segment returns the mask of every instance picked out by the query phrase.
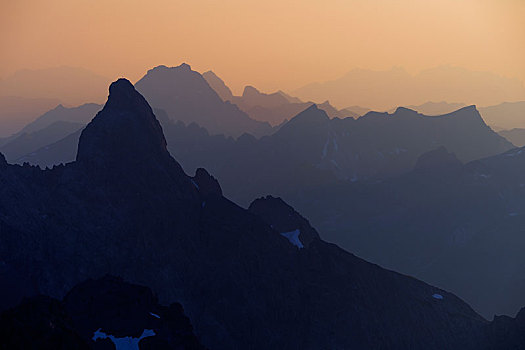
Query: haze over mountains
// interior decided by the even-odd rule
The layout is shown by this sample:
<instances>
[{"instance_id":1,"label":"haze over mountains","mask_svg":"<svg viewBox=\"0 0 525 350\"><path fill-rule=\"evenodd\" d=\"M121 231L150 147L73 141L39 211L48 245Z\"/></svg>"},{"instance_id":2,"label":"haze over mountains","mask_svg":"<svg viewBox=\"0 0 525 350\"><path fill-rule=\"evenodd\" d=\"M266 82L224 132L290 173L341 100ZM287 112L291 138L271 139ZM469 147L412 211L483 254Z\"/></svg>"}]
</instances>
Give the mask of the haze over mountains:
<instances>
[{"instance_id":1,"label":"haze over mountains","mask_svg":"<svg viewBox=\"0 0 525 350\"><path fill-rule=\"evenodd\" d=\"M316 106L281 92L266 94L247 86L242 96L235 96L212 71L202 75L184 64L176 67L159 66L149 71L134 87L124 78L112 84L106 106L91 103L73 107L57 106L1 141L0 150L7 160L0 168L0 226L3 242L1 280L12 285L9 293L2 295L4 307L16 305L21 296L43 293L59 299L75 284L110 273L152 288L164 304L181 302L204 345L214 348L244 348L256 341L259 347L320 348L433 348L470 349L522 347L523 312L516 314L525 303L522 253L522 194L525 153L489 127L476 107L444 102L412 106L430 115L402 107L390 112L369 112L357 106L338 111L328 103ZM372 265L322 240L333 242L376 264L419 278L444 290ZM516 111L511 120L519 120L520 103L499 105L489 110L495 118L510 105ZM6 164L28 162L43 167L71 163L48 170ZM494 314L517 315L517 319L497 318L489 324L478 312L490 320ZM305 214L320 229L319 233L286 201ZM258 106L267 123L255 120L253 109ZM287 121L283 116L295 108L300 110ZM471 307L445 290L452 291L475 308ZM380 323L373 317L383 309ZM348 336L348 328L361 331ZM243 209L222 196L226 197L249 209ZM267 121L276 115L273 128ZM421 333L414 338L413 329Z\"/></svg>"},{"instance_id":2,"label":"haze over mountains","mask_svg":"<svg viewBox=\"0 0 525 350\"><path fill-rule=\"evenodd\" d=\"M0 137L7 137L16 132L40 115L61 104L71 107L86 103L102 103L107 95L103 92L111 80L83 68L65 67L57 67L48 69L34 70L22 70L0 80L0 120L1 124Z\"/></svg>"},{"instance_id":3,"label":"haze over mountains","mask_svg":"<svg viewBox=\"0 0 525 350\"><path fill-rule=\"evenodd\" d=\"M161 127L147 102L128 81L121 79L111 85L108 102L81 133L76 162L44 171L34 167L10 165L4 161L0 168L0 226L2 234L0 253L3 258L0 283L12 287L0 290L3 307L13 306L23 296L43 293L60 299L77 283L112 272L131 282L150 286L162 305L180 301L195 328L198 339L207 347L217 349L245 348L266 349L270 348L439 349L483 349L523 347L523 311L514 319L504 317L488 322L457 297L443 290L368 263L321 239L313 227L288 205L272 197L257 200L247 211L224 198L219 184L204 168L189 177L167 150ZM89 322L88 335L103 321L83 316L83 300L94 297L94 292L81 292L78 288L98 288L92 283L76 288L76 295L86 295L76 300L73 317ZM68 308L72 291L63 301ZM24 312L22 307L6 315Z\"/></svg>"},{"instance_id":4,"label":"haze over mountains","mask_svg":"<svg viewBox=\"0 0 525 350\"><path fill-rule=\"evenodd\" d=\"M269 94L263 93L252 86L245 87L241 96L234 96L224 81L211 71L207 71L203 76L211 87L215 90L224 101L228 101L236 105L253 119L268 122L273 125L277 126L290 119L313 104L313 102L304 102L281 91ZM359 115L349 110L338 110L329 104L329 100L317 105L328 114L330 118L358 117Z\"/></svg>"},{"instance_id":5,"label":"haze over mountains","mask_svg":"<svg viewBox=\"0 0 525 350\"><path fill-rule=\"evenodd\" d=\"M170 118L188 123L195 122L205 127L212 133L240 136L243 132L247 132L258 136L267 134L271 132L271 126L267 123L257 121L252 119L235 105L223 101L215 91L208 84L201 74L191 70L190 66L185 63L177 67L171 67L159 66L151 70L136 83L137 88L155 108L160 108L167 112Z\"/></svg>"},{"instance_id":6,"label":"haze over mountains","mask_svg":"<svg viewBox=\"0 0 525 350\"><path fill-rule=\"evenodd\" d=\"M352 105L367 106L377 110L388 110L397 106L419 105L429 101L459 101L464 103L485 106L498 104L507 101L511 102L525 100L525 88L522 82L516 79L504 78L488 72L474 72L463 68L448 66L442 66L421 71L414 76L401 68L395 68L385 71L376 71L361 69L355 69L335 80L318 83L312 83L293 91L293 94L301 98L318 102L329 99L336 107L341 108Z\"/></svg>"}]
</instances>

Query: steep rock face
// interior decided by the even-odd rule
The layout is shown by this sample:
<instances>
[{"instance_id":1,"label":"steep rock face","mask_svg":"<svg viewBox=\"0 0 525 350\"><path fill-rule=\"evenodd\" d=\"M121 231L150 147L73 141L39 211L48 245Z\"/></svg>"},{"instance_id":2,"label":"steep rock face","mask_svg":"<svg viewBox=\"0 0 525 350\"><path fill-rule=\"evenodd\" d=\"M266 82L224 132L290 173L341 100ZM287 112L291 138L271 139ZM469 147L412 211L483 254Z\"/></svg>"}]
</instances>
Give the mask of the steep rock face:
<instances>
[{"instance_id":1,"label":"steep rock face","mask_svg":"<svg viewBox=\"0 0 525 350\"><path fill-rule=\"evenodd\" d=\"M212 195L222 197L222 190L218 181L212 176L203 168L198 168L193 179L194 182L200 193L205 196Z\"/></svg>"},{"instance_id":2,"label":"steep rock face","mask_svg":"<svg viewBox=\"0 0 525 350\"><path fill-rule=\"evenodd\" d=\"M124 79L120 79L110 85L108 100L101 112L91 121L82 133L79 143L77 158L77 163L93 163L104 162L108 164L119 162L128 162L133 161L140 164L146 161L146 157L169 157L166 147L166 142L159 123L145 99L136 91L131 83Z\"/></svg>"},{"instance_id":3,"label":"steep rock face","mask_svg":"<svg viewBox=\"0 0 525 350\"><path fill-rule=\"evenodd\" d=\"M148 71L146 75L136 83L136 88L148 101L153 107L165 110L170 118L188 123L194 122L206 128L213 134L222 134L234 136L238 136L245 132L251 133L257 136L265 135L271 132L271 128L269 124L253 120L245 113L229 102L224 102L219 96L208 84L201 74L192 70L186 63L176 67L159 66Z\"/></svg>"},{"instance_id":4,"label":"steep rock face","mask_svg":"<svg viewBox=\"0 0 525 350\"><path fill-rule=\"evenodd\" d=\"M300 226L308 228L307 223L282 202L274 203L278 209L261 210L261 216L240 207L220 195L216 182L202 170L191 179L167 153L161 131L148 105L126 80L112 84L107 105L82 132L77 162L45 171L29 166L4 165L0 170L0 255L2 263L0 285L6 285L6 279L15 273L29 281L19 287L19 296L41 293L61 299L75 285L89 278L98 278L108 273L117 275L133 283L150 286L163 305L180 302L204 345L216 349L274 348L303 349L333 348L338 349L478 349L483 344L483 333L487 322L456 296L406 276L382 269L315 237L301 249L291 243L289 238L270 226L272 216L279 219L278 225L290 225L282 213L288 211ZM82 300L96 288L86 284L78 294ZM139 312L152 304L147 292L145 302L137 305ZM109 323L106 331L121 332ZM99 301L103 305L111 302L102 297ZM0 301L7 291L0 289ZM122 146L132 152L124 155ZM69 294L66 304L75 299ZM131 135L121 135L124 129Z\"/></svg>"}]
</instances>

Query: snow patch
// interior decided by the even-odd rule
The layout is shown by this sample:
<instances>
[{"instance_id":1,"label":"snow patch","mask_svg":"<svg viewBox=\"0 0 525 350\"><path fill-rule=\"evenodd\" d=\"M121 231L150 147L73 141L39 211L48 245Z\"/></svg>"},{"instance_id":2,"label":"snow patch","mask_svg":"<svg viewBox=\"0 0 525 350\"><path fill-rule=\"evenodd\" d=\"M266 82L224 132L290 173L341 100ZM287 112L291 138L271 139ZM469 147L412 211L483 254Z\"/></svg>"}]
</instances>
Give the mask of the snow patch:
<instances>
[{"instance_id":1,"label":"snow patch","mask_svg":"<svg viewBox=\"0 0 525 350\"><path fill-rule=\"evenodd\" d=\"M92 340L95 341L98 339L105 339L109 338L114 344L117 350L139 350L139 343L141 339L152 336L155 336L155 331L148 329L144 329L143 333L139 338L127 337L118 338L112 335L109 335L101 331L100 327L94 334Z\"/></svg>"},{"instance_id":2,"label":"snow patch","mask_svg":"<svg viewBox=\"0 0 525 350\"><path fill-rule=\"evenodd\" d=\"M196 182L192 179L191 180L192 184L198 189L199 189L199 187Z\"/></svg>"},{"instance_id":3,"label":"snow patch","mask_svg":"<svg viewBox=\"0 0 525 350\"><path fill-rule=\"evenodd\" d=\"M434 299L443 300L443 296L440 294L433 294L432 296Z\"/></svg>"},{"instance_id":4,"label":"snow patch","mask_svg":"<svg viewBox=\"0 0 525 350\"><path fill-rule=\"evenodd\" d=\"M522 153L525 150L522 148L517 150L506 154L506 157L513 157Z\"/></svg>"},{"instance_id":5,"label":"snow patch","mask_svg":"<svg viewBox=\"0 0 525 350\"><path fill-rule=\"evenodd\" d=\"M283 236L288 239L289 242L293 245L299 248L300 249L305 247L303 245L299 238L300 232L299 228L295 230L290 232L279 233Z\"/></svg>"}]
</instances>

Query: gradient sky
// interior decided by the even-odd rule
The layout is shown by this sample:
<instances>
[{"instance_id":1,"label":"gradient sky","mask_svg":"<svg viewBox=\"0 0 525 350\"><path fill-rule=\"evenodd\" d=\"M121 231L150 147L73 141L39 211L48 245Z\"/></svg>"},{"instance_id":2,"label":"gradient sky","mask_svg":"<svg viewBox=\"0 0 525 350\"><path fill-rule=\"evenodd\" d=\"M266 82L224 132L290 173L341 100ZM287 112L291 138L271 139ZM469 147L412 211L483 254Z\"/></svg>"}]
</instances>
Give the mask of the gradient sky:
<instances>
[{"instance_id":1,"label":"gradient sky","mask_svg":"<svg viewBox=\"0 0 525 350\"><path fill-rule=\"evenodd\" d=\"M525 0L269 0L261 1L239 0L191 0L187 1L169 0L0 0L0 79L22 68L45 68L63 65L84 67L109 78L125 76L136 82L147 69L159 64L174 65L187 62L197 71L214 70L238 93L247 83L266 91L278 89L293 89L310 82L334 79L354 68L383 69L400 66L411 72L444 64L460 66L473 70L491 71L504 76L525 80Z\"/></svg>"}]
</instances>

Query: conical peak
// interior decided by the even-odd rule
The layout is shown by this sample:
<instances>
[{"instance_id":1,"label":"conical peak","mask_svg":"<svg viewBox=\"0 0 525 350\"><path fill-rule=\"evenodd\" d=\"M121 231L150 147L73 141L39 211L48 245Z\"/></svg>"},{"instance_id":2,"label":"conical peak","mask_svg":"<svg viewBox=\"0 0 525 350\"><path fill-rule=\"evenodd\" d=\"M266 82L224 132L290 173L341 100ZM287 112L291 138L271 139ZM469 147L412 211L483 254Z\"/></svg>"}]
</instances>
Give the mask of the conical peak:
<instances>
[{"instance_id":1,"label":"conical peak","mask_svg":"<svg viewBox=\"0 0 525 350\"><path fill-rule=\"evenodd\" d=\"M127 79L119 79L110 85L108 99L104 107L86 127L83 131L80 138L77 156L77 161L95 163L120 163L132 160L135 164L148 158L169 157L164 136L160 125L148 103Z\"/></svg>"}]
</instances>

